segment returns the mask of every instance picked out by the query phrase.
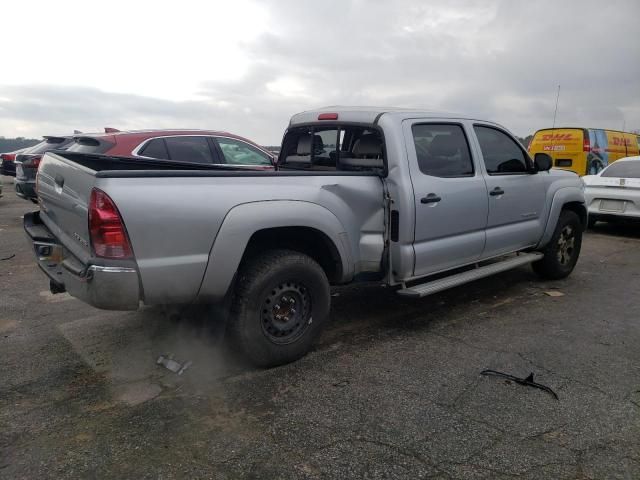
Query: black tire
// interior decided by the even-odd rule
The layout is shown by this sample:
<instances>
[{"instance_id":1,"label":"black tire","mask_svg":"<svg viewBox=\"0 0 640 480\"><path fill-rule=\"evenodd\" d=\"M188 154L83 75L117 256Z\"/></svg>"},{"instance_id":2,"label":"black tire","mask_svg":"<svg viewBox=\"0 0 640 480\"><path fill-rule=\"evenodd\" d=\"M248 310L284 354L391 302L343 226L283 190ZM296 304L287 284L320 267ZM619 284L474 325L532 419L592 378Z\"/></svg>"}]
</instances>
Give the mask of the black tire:
<instances>
[{"instance_id":1,"label":"black tire","mask_svg":"<svg viewBox=\"0 0 640 480\"><path fill-rule=\"evenodd\" d=\"M582 240L582 226L579 217L575 212L568 210L563 210L560 215L554 232L551 239L548 244L541 252L544 253L544 258L532 264L533 270L541 277L547 279L561 279L567 277L573 270L577 262L580 252Z\"/></svg>"},{"instance_id":2,"label":"black tire","mask_svg":"<svg viewBox=\"0 0 640 480\"><path fill-rule=\"evenodd\" d=\"M231 340L252 363L260 367L271 367L295 361L307 353L318 336L327 320L330 308L330 288L325 273L318 263L306 255L290 250L271 250L251 259L241 266L236 284L228 327Z\"/></svg>"}]
</instances>

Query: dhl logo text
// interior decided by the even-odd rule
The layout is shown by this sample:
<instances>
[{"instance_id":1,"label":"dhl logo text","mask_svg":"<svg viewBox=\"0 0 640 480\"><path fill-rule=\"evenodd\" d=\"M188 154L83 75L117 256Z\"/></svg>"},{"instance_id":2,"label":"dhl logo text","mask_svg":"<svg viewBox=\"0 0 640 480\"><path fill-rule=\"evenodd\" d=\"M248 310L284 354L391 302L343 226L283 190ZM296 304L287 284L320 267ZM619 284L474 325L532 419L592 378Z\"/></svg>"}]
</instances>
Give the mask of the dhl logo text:
<instances>
[{"instance_id":1,"label":"dhl logo text","mask_svg":"<svg viewBox=\"0 0 640 480\"><path fill-rule=\"evenodd\" d=\"M567 140L571 140L574 138L571 133L566 133L568 134L546 134L542 136L542 140L545 141L554 141Z\"/></svg>"}]
</instances>

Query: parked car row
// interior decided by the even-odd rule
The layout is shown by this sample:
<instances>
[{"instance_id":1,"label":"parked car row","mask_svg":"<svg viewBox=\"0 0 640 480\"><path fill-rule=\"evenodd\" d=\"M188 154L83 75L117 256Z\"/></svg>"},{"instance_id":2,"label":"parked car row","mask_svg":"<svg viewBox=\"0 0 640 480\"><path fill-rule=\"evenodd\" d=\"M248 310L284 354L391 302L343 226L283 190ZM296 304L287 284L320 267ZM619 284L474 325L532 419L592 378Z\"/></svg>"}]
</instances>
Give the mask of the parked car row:
<instances>
[{"instance_id":1,"label":"parked car row","mask_svg":"<svg viewBox=\"0 0 640 480\"><path fill-rule=\"evenodd\" d=\"M157 130L123 131L107 127L103 133L77 134L70 136L43 136L43 141L32 147L2 155L2 174L16 176L15 187L17 196L36 202L35 179L43 154L49 151L65 151L144 159L156 159L174 162L235 167L253 169L274 169L275 159L273 154L248 139L226 132L203 130Z\"/></svg>"}]
</instances>

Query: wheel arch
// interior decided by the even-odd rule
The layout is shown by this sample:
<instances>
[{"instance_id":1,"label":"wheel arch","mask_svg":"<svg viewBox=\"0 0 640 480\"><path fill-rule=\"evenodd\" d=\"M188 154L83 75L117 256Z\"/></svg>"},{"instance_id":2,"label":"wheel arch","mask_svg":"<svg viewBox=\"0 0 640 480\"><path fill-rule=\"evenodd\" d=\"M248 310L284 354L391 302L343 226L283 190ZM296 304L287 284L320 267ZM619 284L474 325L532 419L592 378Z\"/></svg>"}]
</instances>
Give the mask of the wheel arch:
<instances>
[{"instance_id":1,"label":"wheel arch","mask_svg":"<svg viewBox=\"0 0 640 480\"><path fill-rule=\"evenodd\" d=\"M552 203L543 235L539 243L536 248L541 248L547 245L552 236L561 213L564 210L574 211L579 217L583 231L587 228L588 216L583 193L581 189L577 187L565 187L559 189L553 197Z\"/></svg>"},{"instance_id":2,"label":"wheel arch","mask_svg":"<svg viewBox=\"0 0 640 480\"><path fill-rule=\"evenodd\" d=\"M222 300L231 286L237 271L243 261L269 249L284 248L301 252L309 256L319 263L332 283L342 283L353 277L354 265L345 228L334 214L327 209L315 203L301 201L279 200L243 204L235 207L229 212L219 230L210 252L208 262L198 296L199 301L217 302Z\"/></svg>"}]
</instances>

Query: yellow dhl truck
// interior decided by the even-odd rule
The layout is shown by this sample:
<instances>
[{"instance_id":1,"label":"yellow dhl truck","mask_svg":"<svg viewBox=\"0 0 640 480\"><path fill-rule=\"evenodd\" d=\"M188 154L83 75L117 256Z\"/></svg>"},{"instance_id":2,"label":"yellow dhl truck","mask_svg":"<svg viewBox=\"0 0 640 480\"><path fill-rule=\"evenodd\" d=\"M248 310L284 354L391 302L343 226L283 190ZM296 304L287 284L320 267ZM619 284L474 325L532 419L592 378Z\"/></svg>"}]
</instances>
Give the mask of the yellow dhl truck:
<instances>
[{"instance_id":1,"label":"yellow dhl truck","mask_svg":"<svg viewBox=\"0 0 640 480\"><path fill-rule=\"evenodd\" d=\"M596 174L609 164L621 158L639 155L640 151L640 138L637 134L613 130L582 128L555 128L538 130L534 135L527 149L532 156L540 152L549 154L553 159L553 167L572 171L580 175L591 175Z\"/></svg>"}]
</instances>

